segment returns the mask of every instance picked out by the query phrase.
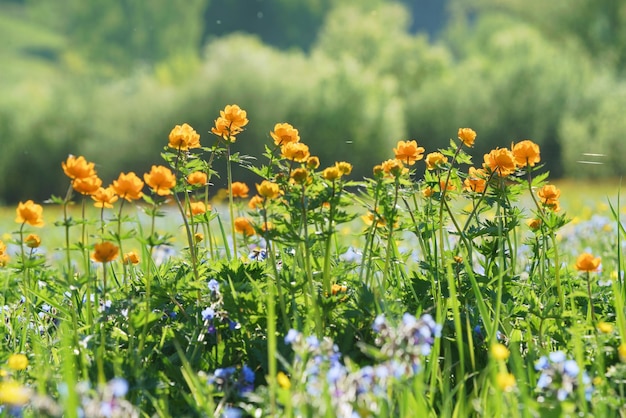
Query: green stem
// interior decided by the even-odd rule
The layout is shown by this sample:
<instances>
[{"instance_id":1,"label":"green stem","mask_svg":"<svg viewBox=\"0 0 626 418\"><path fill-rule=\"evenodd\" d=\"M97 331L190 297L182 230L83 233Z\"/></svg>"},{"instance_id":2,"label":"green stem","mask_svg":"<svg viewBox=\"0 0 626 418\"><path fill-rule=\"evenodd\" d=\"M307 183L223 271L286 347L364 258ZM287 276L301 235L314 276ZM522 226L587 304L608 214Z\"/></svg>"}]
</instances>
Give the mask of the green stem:
<instances>
[{"instance_id":1,"label":"green stem","mask_svg":"<svg viewBox=\"0 0 626 418\"><path fill-rule=\"evenodd\" d=\"M234 208L232 188L232 179L231 164L230 143L228 143L226 148L227 154L227 181L228 185L229 205L229 209L231 229L231 234L233 245L233 257L237 259L237 243L235 227L234 220Z\"/></svg>"}]
</instances>

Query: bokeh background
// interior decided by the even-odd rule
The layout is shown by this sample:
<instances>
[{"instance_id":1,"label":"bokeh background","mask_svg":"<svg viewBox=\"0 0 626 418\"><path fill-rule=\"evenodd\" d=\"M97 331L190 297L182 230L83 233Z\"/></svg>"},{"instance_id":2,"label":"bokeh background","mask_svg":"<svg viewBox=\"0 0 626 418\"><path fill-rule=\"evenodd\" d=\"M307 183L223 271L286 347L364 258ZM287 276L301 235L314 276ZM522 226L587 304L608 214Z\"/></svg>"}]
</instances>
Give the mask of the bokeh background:
<instances>
[{"instance_id":1,"label":"bokeh background","mask_svg":"<svg viewBox=\"0 0 626 418\"><path fill-rule=\"evenodd\" d=\"M459 127L471 127L479 133L473 154L477 165L489 149L529 138L541 145L543 158L553 177L608 179L624 175L626 150L626 0L261 0L0 0L0 205L28 198L40 200L65 193L68 183L59 164L71 153L95 162L105 185L122 171L142 173L160 162L160 153L174 124L189 123L198 131L205 146L214 140L208 132L221 107L235 102L248 111L250 123L233 148L240 153L259 157L276 122L289 122L299 129L303 140L326 166L344 158L354 164L354 177L370 176L372 166L392 156L391 147L400 139L415 139L429 152L448 145ZM251 183L259 180L242 168L235 173L235 179Z\"/></svg>"}]
</instances>

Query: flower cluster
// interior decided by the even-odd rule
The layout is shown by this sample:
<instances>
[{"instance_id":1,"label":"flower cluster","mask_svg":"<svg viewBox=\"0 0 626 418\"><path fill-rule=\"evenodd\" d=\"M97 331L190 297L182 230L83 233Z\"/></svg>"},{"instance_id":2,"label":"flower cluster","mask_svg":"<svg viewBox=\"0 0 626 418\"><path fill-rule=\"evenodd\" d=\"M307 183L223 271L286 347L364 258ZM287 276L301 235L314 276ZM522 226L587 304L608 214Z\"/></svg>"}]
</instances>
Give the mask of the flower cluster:
<instances>
[{"instance_id":1,"label":"flower cluster","mask_svg":"<svg viewBox=\"0 0 626 418\"><path fill-rule=\"evenodd\" d=\"M241 396L254 390L255 374L253 370L245 364L240 368L233 367L219 368L209 375L207 379L208 384L213 386L220 391L224 393L226 397L237 396Z\"/></svg>"},{"instance_id":2,"label":"flower cluster","mask_svg":"<svg viewBox=\"0 0 626 418\"><path fill-rule=\"evenodd\" d=\"M580 376L581 371L579 366L575 360L568 359L563 351L554 351L547 356L543 356L535 363L535 370L539 371L540 375L538 379L536 389L540 394L538 400L541 402L548 398L556 397L559 401L563 401L571 396L575 396L575 392L581 381L584 388L586 399L589 400L593 391L593 387L590 378L585 371L582 371L582 376Z\"/></svg>"},{"instance_id":3,"label":"flower cluster","mask_svg":"<svg viewBox=\"0 0 626 418\"><path fill-rule=\"evenodd\" d=\"M206 334L202 334L199 337L200 342L204 340L206 335L215 335L217 331L218 327L223 327L232 331L240 328L240 324L230 319L227 311L223 309L223 297L220 291L219 281L212 279L208 283L208 287L210 294L210 305L205 308L201 311L202 320L204 321L204 326L206 329Z\"/></svg>"}]
</instances>

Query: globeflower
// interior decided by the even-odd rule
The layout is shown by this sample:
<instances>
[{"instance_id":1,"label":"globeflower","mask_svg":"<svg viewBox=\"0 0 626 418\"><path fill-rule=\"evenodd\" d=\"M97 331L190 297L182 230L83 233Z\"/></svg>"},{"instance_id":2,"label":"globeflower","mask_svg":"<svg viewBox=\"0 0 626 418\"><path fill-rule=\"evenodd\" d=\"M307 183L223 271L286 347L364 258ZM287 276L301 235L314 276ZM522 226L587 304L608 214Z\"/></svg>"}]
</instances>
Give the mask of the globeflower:
<instances>
[{"instance_id":1,"label":"globeflower","mask_svg":"<svg viewBox=\"0 0 626 418\"><path fill-rule=\"evenodd\" d=\"M227 105L224 110L220 110L220 116L215 121L215 125L211 130L211 132L228 142L235 142L235 136L243 131L243 126L247 125L248 121L246 111L242 110L238 105Z\"/></svg>"},{"instance_id":2,"label":"globeflower","mask_svg":"<svg viewBox=\"0 0 626 418\"><path fill-rule=\"evenodd\" d=\"M118 196L127 200L128 201L136 200L140 199L143 195L142 191L144 183L134 172L130 172L126 174L122 172L119 176L118 179L113 181L112 186L113 189Z\"/></svg>"},{"instance_id":3,"label":"globeflower","mask_svg":"<svg viewBox=\"0 0 626 418\"><path fill-rule=\"evenodd\" d=\"M245 183L241 182L233 182L231 186L231 192L233 196L233 197L246 198L248 197L249 192L249 188Z\"/></svg>"},{"instance_id":4,"label":"globeflower","mask_svg":"<svg viewBox=\"0 0 626 418\"><path fill-rule=\"evenodd\" d=\"M267 180L263 180L261 184L256 184L256 188L258 193L262 198L269 199L273 199L277 197L281 194L278 184L271 182Z\"/></svg>"},{"instance_id":5,"label":"globeflower","mask_svg":"<svg viewBox=\"0 0 626 418\"><path fill-rule=\"evenodd\" d=\"M209 210L210 210L210 205L208 208L203 201L198 201L196 202L190 202L190 213L188 210L187 216L192 216L201 215L205 213Z\"/></svg>"},{"instance_id":6,"label":"globeflower","mask_svg":"<svg viewBox=\"0 0 626 418\"><path fill-rule=\"evenodd\" d=\"M0 382L0 406L5 404L15 406L22 406L26 404L30 398L31 394L31 390L17 382L11 380Z\"/></svg>"},{"instance_id":7,"label":"globeflower","mask_svg":"<svg viewBox=\"0 0 626 418\"><path fill-rule=\"evenodd\" d=\"M512 152L515 158L516 163L518 167L524 167L528 165L532 167L537 163L540 162L540 151L539 146L530 140L524 140L512 146Z\"/></svg>"},{"instance_id":8,"label":"globeflower","mask_svg":"<svg viewBox=\"0 0 626 418\"><path fill-rule=\"evenodd\" d=\"M152 165L151 171L143 176L146 184L153 190L153 192L160 196L165 196L171 194L171 190L176 184L176 177L168 167Z\"/></svg>"},{"instance_id":9,"label":"globeflower","mask_svg":"<svg viewBox=\"0 0 626 418\"><path fill-rule=\"evenodd\" d=\"M558 200L560 196L560 190L553 185L544 185L537 193L539 197L542 204L552 210L556 212L560 209L559 201Z\"/></svg>"},{"instance_id":10,"label":"globeflower","mask_svg":"<svg viewBox=\"0 0 626 418\"><path fill-rule=\"evenodd\" d=\"M384 161L381 165L385 175L393 177L398 177L408 171L404 166L403 162L398 159L391 159Z\"/></svg>"},{"instance_id":11,"label":"globeflower","mask_svg":"<svg viewBox=\"0 0 626 418\"><path fill-rule=\"evenodd\" d=\"M486 188L486 181L487 173L482 169L477 169L474 167L470 167L469 170L468 175L464 181L464 190L471 192L478 193L483 193Z\"/></svg>"},{"instance_id":12,"label":"globeflower","mask_svg":"<svg viewBox=\"0 0 626 418\"><path fill-rule=\"evenodd\" d=\"M428 170L433 170L437 168L441 168L444 164L448 163L448 159L442 153L436 152L435 152L427 154L425 162Z\"/></svg>"},{"instance_id":13,"label":"globeflower","mask_svg":"<svg viewBox=\"0 0 626 418\"><path fill-rule=\"evenodd\" d=\"M393 148L395 158L399 160L408 165L412 165L423 158L424 148L419 146L415 140L408 141L398 141L396 148Z\"/></svg>"},{"instance_id":14,"label":"globeflower","mask_svg":"<svg viewBox=\"0 0 626 418\"><path fill-rule=\"evenodd\" d=\"M94 168L95 164L91 162L87 162L83 156L76 157L73 155L69 155L66 161L62 163L62 167L65 174L72 180L77 179L82 179L90 177L95 175L96 173Z\"/></svg>"},{"instance_id":15,"label":"globeflower","mask_svg":"<svg viewBox=\"0 0 626 418\"><path fill-rule=\"evenodd\" d=\"M258 195L255 195L249 200L248 205L249 209L253 210L262 207L263 202L264 198Z\"/></svg>"},{"instance_id":16,"label":"globeflower","mask_svg":"<svg viewBox=\"0 0 626 418\"><path fill-rule=\"evenodd\" d=\"M335 165L342 175L349 175L351 172L353 167L350 163L341 161L343 162L336 162L336 164Z\"/></svg>"},{"instance_id":17,"label":"globeflower","mask_svg":"<svg viewBox=\"0 0 626 418\"><path fill-rule=\"evenodd\" d=\"M274 126L274 130L270 134L273 139L276 146L280 146L284 145L288 143L292 143L299 142L300 138L298 130L294 128L291 124L287 123L278 123Z\"/></svg>"},{"instance_id":18,"label":"globeflower","mask_svg":"<svg viewBox=\"0 0 626 418\"><path fill-rule=\"evenodd\" d=\"M601 262L601 257L595 257L591 254L586 252L579 255L576 261L575 266L578 271L589 272L593 272L597 271Z\"/></svg>"},{"instance_id":19,"label":"globeflower","mask_svg":"<svg viewBox=\"0 0 626 418\"><path fill-rule=\"evenodd\" d=\"M298 142L293 142L285 144L281 148L281 156L289 160L297 162L306 162L310 156L309 147L305 144Z\"/></svg>"},{"instance_id":20,"label":"globeflower","mask_svg":"<svg viewBox=\"0 0 626 418\"><path fill-rule=\"evenodd\" d=\"M483 167L497 174L501 177L505 177L514 172L516 167L514 155L507 148L496 148L489 153L484 155L484 162Z\"/></svg>"},{"instance_id":21,"label":"globeflower","mask_svg":"<svg viewBox=\"0 0 626 418\"><path fill-rule=\"evenodd\" d=\"M41 238L36 234L30 234L25 238L24 242L28 248L38 248L41 244Z\"/></svg>"},{"instance_id":22,"label":"globeflower","mask_svg":"<svg viewBox=\"0 0 626 418\"><path fill-rule=\"evenodd\" d=\"M102 185L102 180L95 174L89 177L83 178L77 178L72 181L72 186L74 190L84 195L91 195L97 191Z\"/></svg>"},{"instance_id":23,"label":"globeflower","mask_svg":"<svg viewBox=\"0 0 626 418\"><path fill-rule=\"evenodd\" d=\"M128 265L131 264L135 265L139 263L140 261L139 257L137 253L133 251L124 254L123 259L124 264Z\"/></svg>"},{"instance_id":24,"label":"globeflower","mask_svg":"<svg viewBox=\"0 0 626 418\"><path fill-rule=\"evenodd\" d=\"M8 254L7 255L7 250L6 246L4 242L0 241L0 267L1 267L5 266L8 262L10 258Z\"/></svg>"},{"instance_id":25,"label":"globeflower","mask_svg":"<svg viewBox=\"0 0 626 418\"><path fill-rule=\"evenodd\" d=\"M329 181L333 181L338 179L342 177L342 172L335 166L331 166L333 167L328 167L322 171L322 177L327 180Z\"/></svg>"},{"instance_id":26,"label":"globeflower","mask_svg":"<svg viewBox=\"0 0 626 418\"><path fill-rule=\"evenodd\" d=\"M172 148L184 151L195 148L200 148L200 136L191 126L184 122L183 125L176 125L171 131L169 135L169 141L168 146Z\"/></svg>"},{"instance_id":27,"label":"globeflower","mask_svg":"<svg viewBox=\"0 0 626 418\"><path fill-rule=\"evenodd\" d=\"M117 257L119 252L119 248L114 244L108 241L103 241L103 242L95 244L93 252L91 257L94 261L103 263L113 261Z\"/></svg>"},{"instance_id":28,"label":"globeflower","mask_svg":"<svg viewBox=\"0 0 626 418\"><path fill-rule=\"evenodd\" d=\"M16 210L17 216L15 220L18 223L22 224L26 223L32 226L38 227L42 227L44 225L42 213L43 213L43 208L41 205L33 203L33 200L29 200L25 202L19 202L18 206Z\"/></svg>"},{"instance_id":29,"label":"globeflower","mask_svg":"<svg viewBox=\"0 0 626 418\"><path fill-rule=\"evenodd\" d=\"M310 179L308 170L304 168L296 168L291 172L290 177L295 183L300 184L304 184L308 183Z\"/></svg>"},{"instance_id":30,"label":"globeflower","mask_svg":"<svg viewBox=\"0 0 626 418\"><path fill-rule=\"evenodd\" d=\"M9 368L16 371L25 370L27 367L29 363L28 358L23 354L12 354L8 359L7 363Z\"/></svg>"},{"instance_id":31,"label":"globeflower","mask_svg":"<svg viewBox=\"0 0 626 418\"><path fill-rule=\"evenodd\" d=\"M475 131L470 128L459 128L458 133L457 132L458 137L463 143L464 145L468 147L473 147L476 136L477 135Z\"/></svg>"},{"instance_id":32,"label":"globeflower","mask_svg":"<svg viewBox=\"0 0 626 418\"><path fill-rule=\"evenodd\" d=\"M307 159L306 164L308 168L313 170L318 168L320 165L319 157L315 156L311 156Z\"/></svg>"},{"instance_id":33,"label":"globeflower","mask_svg":"<svg viewBox=\"0 0 626 418\"><path fill-rule=\"evenodd\" d=\"M101 208L113 208L113 204L119 199L115 192L111 186L106 188L100 187L96 192L91 195L91 199L95 201L94 206Z\"/></svg>"},{"instance_id":34,"label":"globeflower","mask_svg":"<svg viewBox=\"0 0 626 418\"><path fill-rule=\"evenodd\" d=\"M197 171L190 173L187 178L187 182L191 185L196 186L203 186L207 184L208 178L207 174L204 172L200 171Z\"/></svg>"},{"instance_id":35,"label":"globeflower","mask_svg":"<svg viewBox=\"0 0 626 418\"><path fill-rule=\"evenodd\" d=\"M253 236L256 233L249 219L244 217L238 217L234 219L234 223L235 231L247 237Z\"/></svg>"}]
</instances>

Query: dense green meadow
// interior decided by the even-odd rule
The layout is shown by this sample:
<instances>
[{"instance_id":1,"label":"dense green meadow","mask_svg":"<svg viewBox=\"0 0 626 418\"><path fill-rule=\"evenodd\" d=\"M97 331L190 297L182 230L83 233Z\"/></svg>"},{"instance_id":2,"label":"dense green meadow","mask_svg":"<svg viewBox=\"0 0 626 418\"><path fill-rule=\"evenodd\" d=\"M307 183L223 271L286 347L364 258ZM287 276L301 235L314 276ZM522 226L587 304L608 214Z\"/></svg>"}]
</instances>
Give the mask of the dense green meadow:
<instances>
[{"instance_id":1,"label":"dense green meadow","mask_svg":"<svg viewBox=\"0 0 626 418\"><path fill-rule=\"evenodd\" d=\"M47 202L24 201L2 211L0 287L1 291L0 400L2 416L120 417L125 416L324 416L360 417L419 416L619 416L624 414L626 359L622 242L625 232L620 220L619 184L553 184L545 170L539 146L528 139L493 149L474 162L468 153L481 139L471 128L461 128L453 138L441 138L439 149L425 149L413 140L398 141L364 179L354 176L350 161L321 164L295 126L280 121L269 133L263 159L253 160L238 152L239 136L248 124L248 114L237 105L228 105L217 116L209 133L200 135L186 123L162 134L161 156L146 173L123 172L105 188L96 169L102 162L71 155L56 165L67 179L67 189L55 191ZM235 166L251 171L258 179L253 190L233 176ZM219 175L227 181L225 192L211 183Z\"/></svg>"}]
</instances>

